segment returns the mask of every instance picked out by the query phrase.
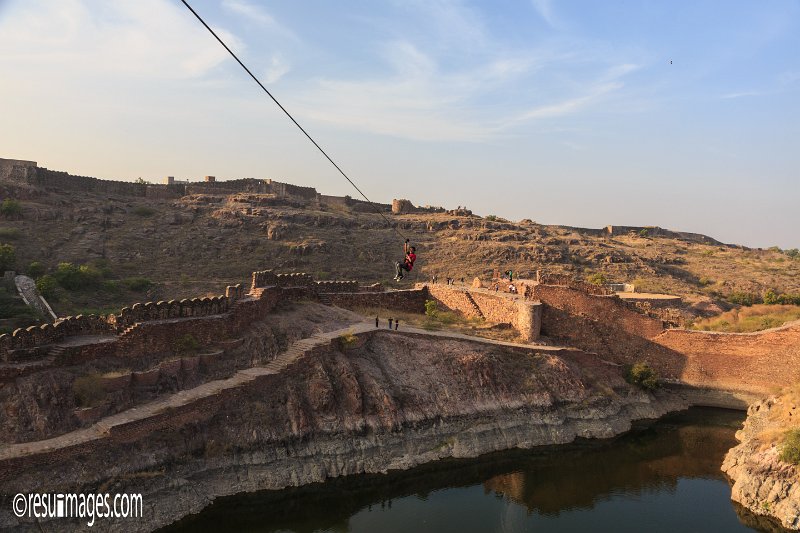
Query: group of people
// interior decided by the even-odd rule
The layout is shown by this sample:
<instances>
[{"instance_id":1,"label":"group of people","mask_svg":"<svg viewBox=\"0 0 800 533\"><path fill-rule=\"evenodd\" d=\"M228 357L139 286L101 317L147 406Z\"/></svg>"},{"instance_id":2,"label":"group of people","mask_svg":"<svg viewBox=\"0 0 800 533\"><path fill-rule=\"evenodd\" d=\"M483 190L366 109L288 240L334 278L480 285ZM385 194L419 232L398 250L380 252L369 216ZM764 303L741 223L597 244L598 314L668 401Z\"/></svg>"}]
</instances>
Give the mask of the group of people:
<instances>
[{"instance_id":1,"label":"group of people","mask_svg":"<svg viewBox=\"0 0 800 533\"><path fill-rule=\"evenodd\" d=\"M399 319L397 318L388 318L388 329L392 330L390 329L398 330L399 324ZM378 316L376 316L375 321L375 327L378 328L380 324L380 320Z\"/></svg>"},{"instance_id":2,"label":"group of people","mask_svg":"<svg viewBox=\"0 0 800 533\"><path fill-rule=\"evenodd\" d=\"M447 277L446 280L446 284L449 285L455 285L456 280L455 278ZM435 285L438 281L437 275L433 275L431 278L431 283ZM462 277L459 282L463 285L465 282L465 278Z\"/></svg>"}]
</instances>

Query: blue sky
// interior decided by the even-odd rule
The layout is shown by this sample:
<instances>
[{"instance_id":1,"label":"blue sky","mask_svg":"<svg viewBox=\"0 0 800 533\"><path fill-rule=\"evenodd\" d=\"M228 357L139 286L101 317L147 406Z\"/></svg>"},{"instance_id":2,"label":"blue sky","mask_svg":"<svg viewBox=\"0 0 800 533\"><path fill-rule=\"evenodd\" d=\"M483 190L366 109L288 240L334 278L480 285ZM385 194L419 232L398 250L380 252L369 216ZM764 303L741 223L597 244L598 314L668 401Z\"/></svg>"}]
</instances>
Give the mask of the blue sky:
<instances>
[{"instance_id":1,"label":"blue sky","mask_svg":"<svg viewBox=\"0 0 800 533\"><path fill-rule=\"evenodd\" d=\"M479 214L578 226L653 225L708 234L725 241L755 246L800 247L800 3L796 1L575 1L535 0L479 2L436 1L318 1L194 0L193 5L370 197L380 202L403 196L418 204L466 205ZM114 179L201 178L267 177L313 187L327 194L356 194L212 39L178 0L0 0L0 157L32 159L49 168Z\"/></svg>"}]
</instances>

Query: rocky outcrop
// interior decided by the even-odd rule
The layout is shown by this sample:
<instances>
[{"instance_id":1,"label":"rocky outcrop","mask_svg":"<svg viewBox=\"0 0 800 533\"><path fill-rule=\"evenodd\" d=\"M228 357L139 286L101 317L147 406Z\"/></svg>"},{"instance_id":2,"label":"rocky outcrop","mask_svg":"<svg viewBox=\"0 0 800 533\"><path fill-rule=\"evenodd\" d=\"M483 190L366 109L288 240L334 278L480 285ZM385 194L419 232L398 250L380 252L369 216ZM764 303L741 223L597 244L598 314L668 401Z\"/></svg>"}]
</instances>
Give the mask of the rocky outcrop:
<instances>
[{"instance_id":1,"label":"rocky outcrop","mask_svg":"<svg viewBox=\"0 0 800 533\"><path fill-rule=\"evenodd\" d=\"M577 437L608 438L628 430L634 419L655 418L688 405L675 395L652 396L626 384L617 369L593 355L567 351L555 353L455 339L435 339L426 335L397 333L380 330L309 352L290 367L239 389L234 401L207 399L194 411L185 409L165 426L141 426L59 460L7 473L0 483L0 494L44 490L42 479L47 479L47 491L143 493L146 520L106 522L103 529L152 529L199 510L221 495L302 485L344 475L386 472L449 457L473 457L493 451L570 442ZM4 508L0 510L0 527L19 525Z\"/></svg>"},{"instance_id":2,"label":"rocky outcrop","mask_svg":"<svg viewBox=\"0 0 800 533\"><path fill-rule=\"evenodd\" d=\"M729 451L721 468L733 480L732 499L753 513L779 522L782 527L800 531L800 471L797 466L780 460L780 442L785 431L792 427L797 427L800 411L795 397L789 394L778 397L772 397L752 404L748 410L748 417L742 429L735 434L740 444Z\"/></svg>"}]
</instances>

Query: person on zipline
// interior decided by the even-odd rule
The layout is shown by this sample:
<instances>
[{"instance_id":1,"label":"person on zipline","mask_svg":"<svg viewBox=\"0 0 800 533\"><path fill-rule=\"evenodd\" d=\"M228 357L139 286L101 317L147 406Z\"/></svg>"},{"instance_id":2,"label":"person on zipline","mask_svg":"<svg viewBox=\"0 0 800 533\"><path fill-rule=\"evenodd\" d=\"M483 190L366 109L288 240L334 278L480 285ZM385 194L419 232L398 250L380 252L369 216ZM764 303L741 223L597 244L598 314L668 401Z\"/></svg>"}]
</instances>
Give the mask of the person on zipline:
<instances>
[{"instance_id":1,"label":"person on zipline","mask_svg":"<svg viewBox=\"0 0 800 533\"><path fill-rule=\"evenodd\" d=\"M405 257L403 262L396 262L395 264L396 272L395 281L399 281L404 278L403 270L409 272L412 270L414 262L416 261L415 247L409 245L409 239L406 239L404 245L404 251Z\"/></svg>"}]
</instances>

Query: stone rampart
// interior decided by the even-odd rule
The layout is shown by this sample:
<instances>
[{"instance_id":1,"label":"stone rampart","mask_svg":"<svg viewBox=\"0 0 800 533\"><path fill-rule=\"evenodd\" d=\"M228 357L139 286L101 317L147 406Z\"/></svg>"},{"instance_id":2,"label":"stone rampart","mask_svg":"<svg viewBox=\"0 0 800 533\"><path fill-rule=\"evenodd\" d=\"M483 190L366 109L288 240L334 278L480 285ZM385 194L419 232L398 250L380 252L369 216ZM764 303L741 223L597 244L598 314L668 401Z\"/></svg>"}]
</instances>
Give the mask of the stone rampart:
<instances>
[{"instance_id":1,"label":"stone rampart","mask_svg":"<svg viewBox=\"0 0 800 533\"><path fill-rule=\"evenodd\" d=\"M548 309L558 309L572 315L582 316L594 320L600 320L626 332L647 338L653 338L662 332L664 328L662 320L649 317L630 309L627 305L614 295L608 296L593 295L567 286L556 286L539 284L530 286L526 293L526 299L541 301L545 306L543 317L543 334L562 337L569 336L570 331L563 331L556 323L548 324Z\"/></svg>"},{"instance_id":2,"label":"stone rampart","mask_svg":"<svg viewBox=\"0 0 800 533\"><path fill-rule=\"evenodd\" d=\"M252 273L251 290L254 289L277 285L277 276L273 270L266 270L262 271L257 271Z\"/></svg>"},{"instance_id":3,"label":"stone rampart","mask_svg":"<svg viewBox=\"0 0 800 533\"><path fill-rule=\"evenodd\" d=\"M777 388L800 383L800 320L785 326L753 333L721 333L676 329L667 330L653 340L659 345L683 355L685 359L684 367L673 377L689 384L758 392L768 392Z\"/></svg>"},{"instance_id":4,"label":"stone rampart","mask_svg":"<svg viewBox=\"0 0 800 533\"><path fill-rule=\"evenodd\" d=\"M277 285L280 287L312 287L314 283L313 277L309 274L305 273L293 273L289 274L278 274L276 277Z\"/></svg>"},{"instance_id":5,"label":"stone rampart","mask_svg":"<svg viewBox=\"0 0 800 533\"><path fill-rule=\"evenodd\" d=\"M0 361L9 361L21 358L26 358L30 355L46 355L37 353L27 354L14 354L13 352L19 350L30 350L40 346L52 344L60 341L70 336L85 335L107 335L114 334L114 326L107 321L106 317L91 315L79 315L74 317L70 316L59 320L52 324L45 324L17 329L11 334L0 335Z\"/></svg>"},{"instance_id":6,"label":"stone rampart","mask_svg":"<svg viewBox=\"0 0 800 533\"><path fill-rule=\"evenodd\" d=\"M135 323L176 318L201 317L226 313L237 300L220 294L221 296L142 303L137 303L129 307L124 308L113 318L117 331L121 331Z\"/></svg>"},{"instance_id":7,"label":"stone rampart","mask_svg":"<svg viewBox=\"0 0 800 533\"><path fill-rule=\"evenodd\" d=\"M427 286L430 295L437 303L448 310L458 312L468 318L481 318L480 308L469 298L466 290L440 285L432 284ZM504 322L511 323L511 320L499 320L499 322Z\"/></svg>"},{"instance_id":8,"label":"stone rampart","mask_svg":"<svg viewBox=\"0 0 800 533\"><path fill-rule=\"evenodd\" d=\"M358 281L314 281L312 286L317 293L343 293L360 292Z\"/></svg>"},{"instance_id":9,"label":"stone rampart","mask_svg":"<svg viewBox=\"0 0 800 533\"><path fill-rule=\"evenodd\" d=\"M348 309L357 309L374 308L415 313L425 313L425 302L430 297L426 288L383 292L369 292L337 293L325 294L329 304Z\"/></svg>"},{"instance_id":10,"label":"stone rampart","mask_svg":"<svg viewBox=\"0 0 800 533\"><path fill-rule=\"evenodd\" d=\"M39 167L34 175L28 178L28 182L34 185L42 187L90 192L96 192L106 194L117 194L129 196L146 197L148 185L140 183L106 180L85 176L78 176L59 171L54 171Z\"/></svg>"},{"instance_id":11,"label":"stone rampart","mask_svg":"<svg viewBox=\"0 0 800 533\"><path fill-rule=\"evenodd\" d=\"M537 339L540 333L542 312L540 302L534 302L477 289L471 290L434 284L427 286L431 297L449 310L456 311L467 317L480 317L493 322L510 324L517 330L525 341L531 341Z\"/></svg>"},{"instance_id":12,"label":"stone rampart","mask_svg":"<svg viewBox=\"0 0 800 533\"><path fill-rule=\"evenodd\" d=\"M316 188L300 186L279 182L269 179L264 180L269 187L269 192L273 193L280 197L291 197L302 198L308 200L316 200L317 196Z\"/></svg>"},{"instance_id":13,"label":"stone rampart","mask_svg":"<svg viewBox=\"0 0 800 533\"><path fill-rule=\"evenodd\" d=\"M563 286L589 294L596 295L612 295L616 293L610 288L605 286L597 285L576 279L572 276L565 274L560 274L538 271L536 272L536 282L543 285Z\"/></svg>"},{"instance_id":14,"label":"stone rampart","mask_svg":"<svg viewBox=\"0 0 800 533\"><path fill-rule=\"evenodd\" d=\"M0 158L0 179L27 182L29 178L33 176L36 172L37 166L36 162L31 161L7 159Z\"/></svg>"}]
</instances>

